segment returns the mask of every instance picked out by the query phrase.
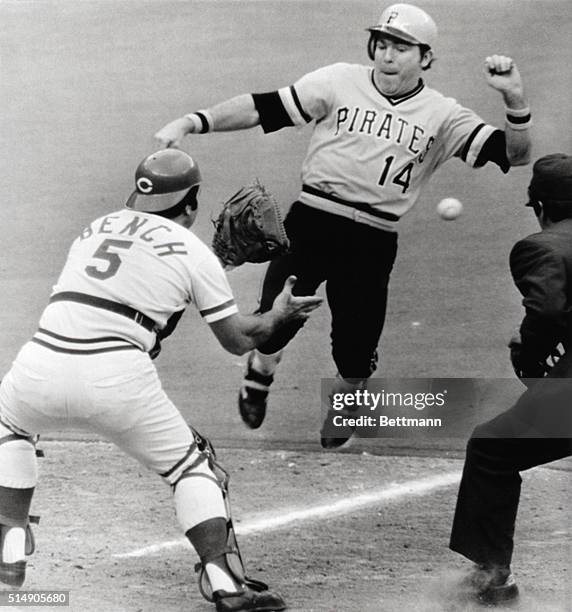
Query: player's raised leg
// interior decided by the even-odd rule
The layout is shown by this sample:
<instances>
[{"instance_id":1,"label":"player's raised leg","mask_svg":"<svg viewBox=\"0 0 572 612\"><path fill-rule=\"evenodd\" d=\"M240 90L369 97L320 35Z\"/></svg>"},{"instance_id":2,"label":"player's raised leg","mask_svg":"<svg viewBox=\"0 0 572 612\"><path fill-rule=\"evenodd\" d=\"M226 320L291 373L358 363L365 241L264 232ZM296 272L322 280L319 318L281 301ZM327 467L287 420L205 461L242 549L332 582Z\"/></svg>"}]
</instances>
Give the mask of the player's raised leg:
<instances>
[{"instance_id":1,"label":"player's raised leg","mask_svg":"<svg viewBox=\"0 0 572 612\"><path fill-rule=\"evenodd\" d=\"M239 393L238 402L240 415L245 424L252 429L260 427L265 417L269 391L274 378L275 371L282 357L282 350L303 326L303 322L294 321L280 328L268 341L251 352L248 357L247 366ZM325 279L325 270L324 251L316 248L316 237L303 235L291 240L290 252L270 262L263 284L259 312L265 312L271 309L275 298L280 293L287 277L293 274L298 278L293 290L294 295L313 295L319 286ZM285 221L286 230L290 233L292 228L298 228L307 224L305 217L316 213L311 210L304 210L304 207L294 204Z\"/></svg>"}]
</instances>

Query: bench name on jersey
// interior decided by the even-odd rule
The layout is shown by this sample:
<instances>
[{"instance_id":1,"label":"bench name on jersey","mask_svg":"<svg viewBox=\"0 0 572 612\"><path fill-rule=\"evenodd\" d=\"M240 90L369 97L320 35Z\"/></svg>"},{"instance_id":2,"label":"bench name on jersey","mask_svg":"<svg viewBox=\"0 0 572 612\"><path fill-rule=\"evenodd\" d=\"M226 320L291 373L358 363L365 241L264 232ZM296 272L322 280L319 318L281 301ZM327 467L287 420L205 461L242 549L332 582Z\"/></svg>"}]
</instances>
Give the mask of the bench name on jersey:
<instances>
[{"instance_id":1,"label":"bench name on jersey","mask_svg":"<svg viewBox=\"0 0 572 612\"><path fill-rule=\"evenodd\" d=\"M416 124L412 124L407 120L388 111L382 113L377 110L369 109L364 110L359 107L350 108L346 106L337 108L336 114L337 118L335 135L339 134L341 130L351 133L358 133L393 141L397 144L402 145L412 154L418 157L419 164L423 162L427 153L435 141L435 136L426 137L424 128Z\"/></svg>"},{"instance_id":2,"label":"bench name on jersey","mask_svg":"<svg viewBox=\"0 0 572 612\"><path fill-rule=\"evenodd\" d=\"M181 255L187 255L188 251L186 250L184 242L164 242L165 239L164 232L172 232L172 228L166 225L154 223L149 219L135 215L125 224L125 216L112 215L108 215L87 226L80 235L80 239L84 240L95 235L100 235L111 234L130 237L134 237L148 243L161 242L157 244L152 244L158 256ZM120 219L121 223L116 222Z\"/></svg>"}]
</instances>

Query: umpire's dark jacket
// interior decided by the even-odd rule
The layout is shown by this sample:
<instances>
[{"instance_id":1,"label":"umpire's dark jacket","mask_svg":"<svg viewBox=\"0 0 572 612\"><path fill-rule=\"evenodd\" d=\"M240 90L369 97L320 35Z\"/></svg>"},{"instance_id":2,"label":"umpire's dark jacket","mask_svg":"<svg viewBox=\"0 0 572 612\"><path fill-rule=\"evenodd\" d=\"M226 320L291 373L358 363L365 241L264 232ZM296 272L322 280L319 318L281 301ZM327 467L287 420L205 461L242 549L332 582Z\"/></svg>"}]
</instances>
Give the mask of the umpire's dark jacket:
<instances>
[{"instance_id":1,"label":"umpire's dark jacket","mask_svg":"<svg viewBox=\"0 0 572 612\"><path fill-rule=\"evenodd\" d=\"M523 303L526 312L520 328L523 355L528 362L544 362L555 346L561 342L567 352L572 348L572 219L566 219L548 226L541 231L525 238L516 243L510 254L510 267L516 285L523 296Z\"/></svg>"}]
</instances>

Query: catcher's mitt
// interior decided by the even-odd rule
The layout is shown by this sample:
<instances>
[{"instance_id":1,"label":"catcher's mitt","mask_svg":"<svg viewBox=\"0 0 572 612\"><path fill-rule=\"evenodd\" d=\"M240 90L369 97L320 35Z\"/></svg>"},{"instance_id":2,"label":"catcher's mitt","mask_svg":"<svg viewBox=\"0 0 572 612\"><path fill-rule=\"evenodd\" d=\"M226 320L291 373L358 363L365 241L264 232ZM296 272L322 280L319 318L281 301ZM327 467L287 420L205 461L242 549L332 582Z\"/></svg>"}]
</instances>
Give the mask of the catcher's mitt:
<instances>
[{"instance_id":1,"label":"catcher's mitt","mask_svg":"<svg viewBox=\"0 0 572 612\"><path fill-rule=\"evenodd\" d=\"M219 215L213 222L215 229L212 244L213 250L225 267L236 267L246 262L259 263L267 261L287 251L289 245L279 207L275 199L257 179L252 184L242 188L225 202Z\"/></svg>"}]
</instances>

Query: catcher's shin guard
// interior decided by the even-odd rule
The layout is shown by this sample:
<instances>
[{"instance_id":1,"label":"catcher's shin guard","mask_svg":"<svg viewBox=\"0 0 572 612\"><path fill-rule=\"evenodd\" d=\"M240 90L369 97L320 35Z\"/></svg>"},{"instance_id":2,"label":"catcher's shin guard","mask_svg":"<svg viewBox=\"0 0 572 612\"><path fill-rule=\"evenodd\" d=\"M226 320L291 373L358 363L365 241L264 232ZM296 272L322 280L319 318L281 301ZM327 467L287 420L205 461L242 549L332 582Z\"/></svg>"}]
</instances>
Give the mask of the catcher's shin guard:
<instances>
[{"instance_id":1,"label":"catcher's shin guard","mask_svg":"<svg viewBox=\"0 0 572 612\"><path fill-rule=\"evenodd\" d=\"M227 516L226 521L226 543L218 550L211 551L209 555L201 557L201 561L195 565L195 570L199 575L199 589L206 601L215 602L225 598L217 591L213 591L206 569L207 564L214 561L222 562L226 571L239 588L238 593L233 593L232 598L248 591L260 592L269 590L265 583L250 578L246 575L244 563L237 542L234 529L228 492L229 474L218 464L213 446L210 441L203 437L193 430L198 448L206 456L211 470L216 477L223 496ZM228 608L228 610L275 610L279 610L284 608L253 608ZM217 609L225 610L224 604L217 603Z\"/></svg>"},{"instance_id":2,"label":"catcher's shin guard","mask_svg":"<svg viewBox=\"0 0 572 612\"><path fill-rule=\"evenodd\" d=\"M30 516L29 521L25 528L5 525L0 524L0 582L18 588L24 583L26 574L27 557L32 555L35 550L35 539L29 523L39 523L39 517L35 516Z\"/></svg>"},{"instance_id":3,"label":"catcher's shin guard","mask_svg":"<svg viewBox=\"0 0 572 612\"><path fill-rule=\"evenodd\" d=\"M0 582L19 588L25 580L26 564L26 557L32 555L35 549L35 542L30 523L39 523L39 517L28 516L37 478L35 456L44 457L43 452L35 447L37 438L14 433L0 422L0 462Z\"/></svg>"}]
</instances>

